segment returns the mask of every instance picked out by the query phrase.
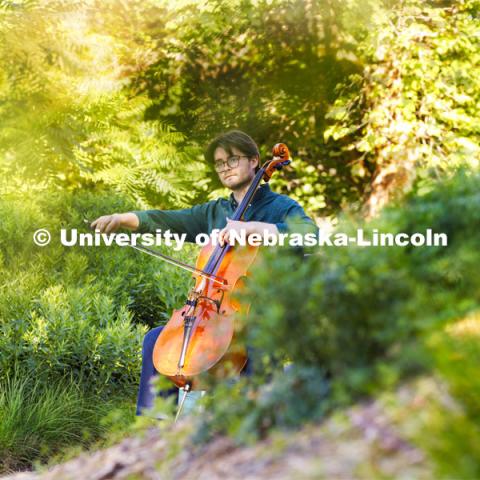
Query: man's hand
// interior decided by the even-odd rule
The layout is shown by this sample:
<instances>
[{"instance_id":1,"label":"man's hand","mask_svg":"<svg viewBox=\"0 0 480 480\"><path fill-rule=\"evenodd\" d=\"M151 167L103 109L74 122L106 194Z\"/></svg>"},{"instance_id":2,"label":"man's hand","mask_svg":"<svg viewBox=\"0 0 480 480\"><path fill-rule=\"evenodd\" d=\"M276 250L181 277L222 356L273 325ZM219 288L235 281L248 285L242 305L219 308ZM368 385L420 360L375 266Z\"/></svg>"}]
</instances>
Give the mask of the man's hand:
<instances>
[{"instance_id":1,"label":"man's hand","mask_svg":"<svg viewBox=\"0 0 480 480\"><path fill-rule=\"evenodd\" d=\"M235 221L227 218L227 223L226 227L219 232L219 242L222 247L225 243L229 243L230 237L230 233L233 231L239 233L243 230L245 230L247 239L253 233L261 234L262 239L266 232L277 235L279 233L277 228L275 224L273 224L262 222L257 222L253 221L249 222L239 221Z\"/></svg>"},{"instance_id":2,"label":"man's hand","mask_svg":"<svg viewBox=\"0 0 480 480\"><path fill-rule=\"evenodd\" d=\"M136 230L139 226L139 222L138 217L133 213L129 212L127 213L106 215L100 217L91 223L91 229L98 230L103 233L109 233L114 232L121 228L127 228L132 230Z\"/></svg>"}]
</instances>

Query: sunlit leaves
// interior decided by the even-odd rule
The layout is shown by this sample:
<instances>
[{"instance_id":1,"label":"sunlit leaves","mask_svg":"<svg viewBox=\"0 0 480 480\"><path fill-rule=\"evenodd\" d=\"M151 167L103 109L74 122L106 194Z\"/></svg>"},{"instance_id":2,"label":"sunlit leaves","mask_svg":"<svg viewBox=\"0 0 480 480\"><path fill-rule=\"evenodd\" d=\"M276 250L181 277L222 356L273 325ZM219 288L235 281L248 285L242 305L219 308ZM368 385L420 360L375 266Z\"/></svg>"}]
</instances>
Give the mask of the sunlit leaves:
<instances>
[{"instance_id":1,"label":"sunlit leaves","mask_svg":"<svg viewBox=\"0 0 480 480\"><path fill-rule=\"evenodd\" d=\"M186 138L162 123L144 121L144 113L151 103L143 96L132 97L125 88L135 74L157 59L162 27L167 20L163 8L152 2L123 2L112 0L105 2L38 1L19 5L14 9L5 10L0 28L0 61L2 65L0 84L0 170L3 174L2 192L16 191L16 184L32 189L51 184L61 188L77 189L99 183L112 187L135 200L140 208L156 205L168 206L185 205L196 192L194 181L203 174L203 168L197 161L198 151L187 147ZM151 15L159 21L151 26Z\"/></svg>"},{"instance_id":2,"label":"sunlit leaves","mask_svg":"<svg viewBox=\"0 0 480 480\"><path fill-rule=\"evenodd\" d=\"M480 91L480 32L478 21L479 2L474 0L446 7L426 6L414 1L408 2L397 12L392 12L391 18L372 34L366 43L366 66L362 85L358 91L355 83L338 98L328 116L332 123L325 133L325 137L334 141L344 140L344 150L357 152L358 163L369 162L375 169L370 198L367 204L367 214L375 214L393 195L409 189L417 172L434 172L434 178L460 166L478 167L480 156L479 138L480 128L480 106L478 99ZM356 123L342 113L348 108L358 114Z\"/></svg>"}]
</instances>

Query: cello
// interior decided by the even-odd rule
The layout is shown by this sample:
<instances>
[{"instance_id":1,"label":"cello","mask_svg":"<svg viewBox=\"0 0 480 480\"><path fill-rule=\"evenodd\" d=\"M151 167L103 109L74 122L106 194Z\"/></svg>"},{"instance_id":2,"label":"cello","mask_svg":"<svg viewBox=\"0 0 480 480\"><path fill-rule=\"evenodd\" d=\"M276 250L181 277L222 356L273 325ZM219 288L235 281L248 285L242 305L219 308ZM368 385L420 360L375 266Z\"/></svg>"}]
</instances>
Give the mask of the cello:
<instances>
[{"instance_id":1,"label":"cello","mask_svg":"<svg viewBox=\"0 0 480 480\"><path fill-rule=\"evenodd\" d=\"M234 296L242 287L245 278L259 251L259 246L250 246L215 245L211 242L202 248L192 272L195 282L182 308L175 310L156 341L153 352L153 362L157 371L171 380L175 385L184 390L185 394L180 405L180 410L187 393L192 390L201 389L203 375L211 375L222 377L239 374L247 362L246 348L236 341L236 325L235 318L243 311L248 311L248 307L242 306ZM279 143L274 146L272 159L265 162L258 170L247 192L232 216L232 220L242 221L245 213L262 181L267 184L274 172L291 163L290 154L286 145Z\"/></svg>"}]
</instances>

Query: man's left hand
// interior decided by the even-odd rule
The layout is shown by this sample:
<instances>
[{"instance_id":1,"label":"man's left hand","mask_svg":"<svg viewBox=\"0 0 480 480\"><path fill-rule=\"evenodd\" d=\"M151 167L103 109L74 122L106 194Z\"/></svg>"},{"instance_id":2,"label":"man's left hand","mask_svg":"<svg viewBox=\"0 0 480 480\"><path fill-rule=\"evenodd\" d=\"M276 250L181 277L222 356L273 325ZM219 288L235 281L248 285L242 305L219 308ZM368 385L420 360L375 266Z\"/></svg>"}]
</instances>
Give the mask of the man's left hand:
<instances>
[{"instance_id":1,"label":"man's left hand","mask_svg":"<svg viewBox=\"0 0 480 480\"><path fill-rule=\"evenodd\" d=\"M222 247L225 243L229 243L231 238L231 232L236 232L240 235L241 232L244 231L247 238L254 233L260 234L263 238L266 232L273 234L278 234L278 230L275 224L260 222L250 221L252 222L237 221L227 218L227 224L219 233L219 242Z\"/></svg>"}]
</instances>

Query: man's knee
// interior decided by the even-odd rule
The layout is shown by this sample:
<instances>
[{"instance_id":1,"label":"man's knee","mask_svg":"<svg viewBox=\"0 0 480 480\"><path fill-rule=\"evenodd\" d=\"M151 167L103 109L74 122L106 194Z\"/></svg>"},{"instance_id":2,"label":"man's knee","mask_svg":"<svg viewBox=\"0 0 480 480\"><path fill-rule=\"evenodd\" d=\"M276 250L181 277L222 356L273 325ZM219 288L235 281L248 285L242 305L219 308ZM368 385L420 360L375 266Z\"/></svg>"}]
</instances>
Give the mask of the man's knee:
<instances>
[{"instance_id":1,"label":"man's knee","mask_svg":"<svg viewBox=\"0 0 480 480\"><path fill-rule=\"evenodd\" d=\"M157 327L147 332L148 333L144 336L143 345L143 353L148 352L153 352L153 349L156 341L159 335L163 328L164 327Z\"/></svg>"}]
</instances>

